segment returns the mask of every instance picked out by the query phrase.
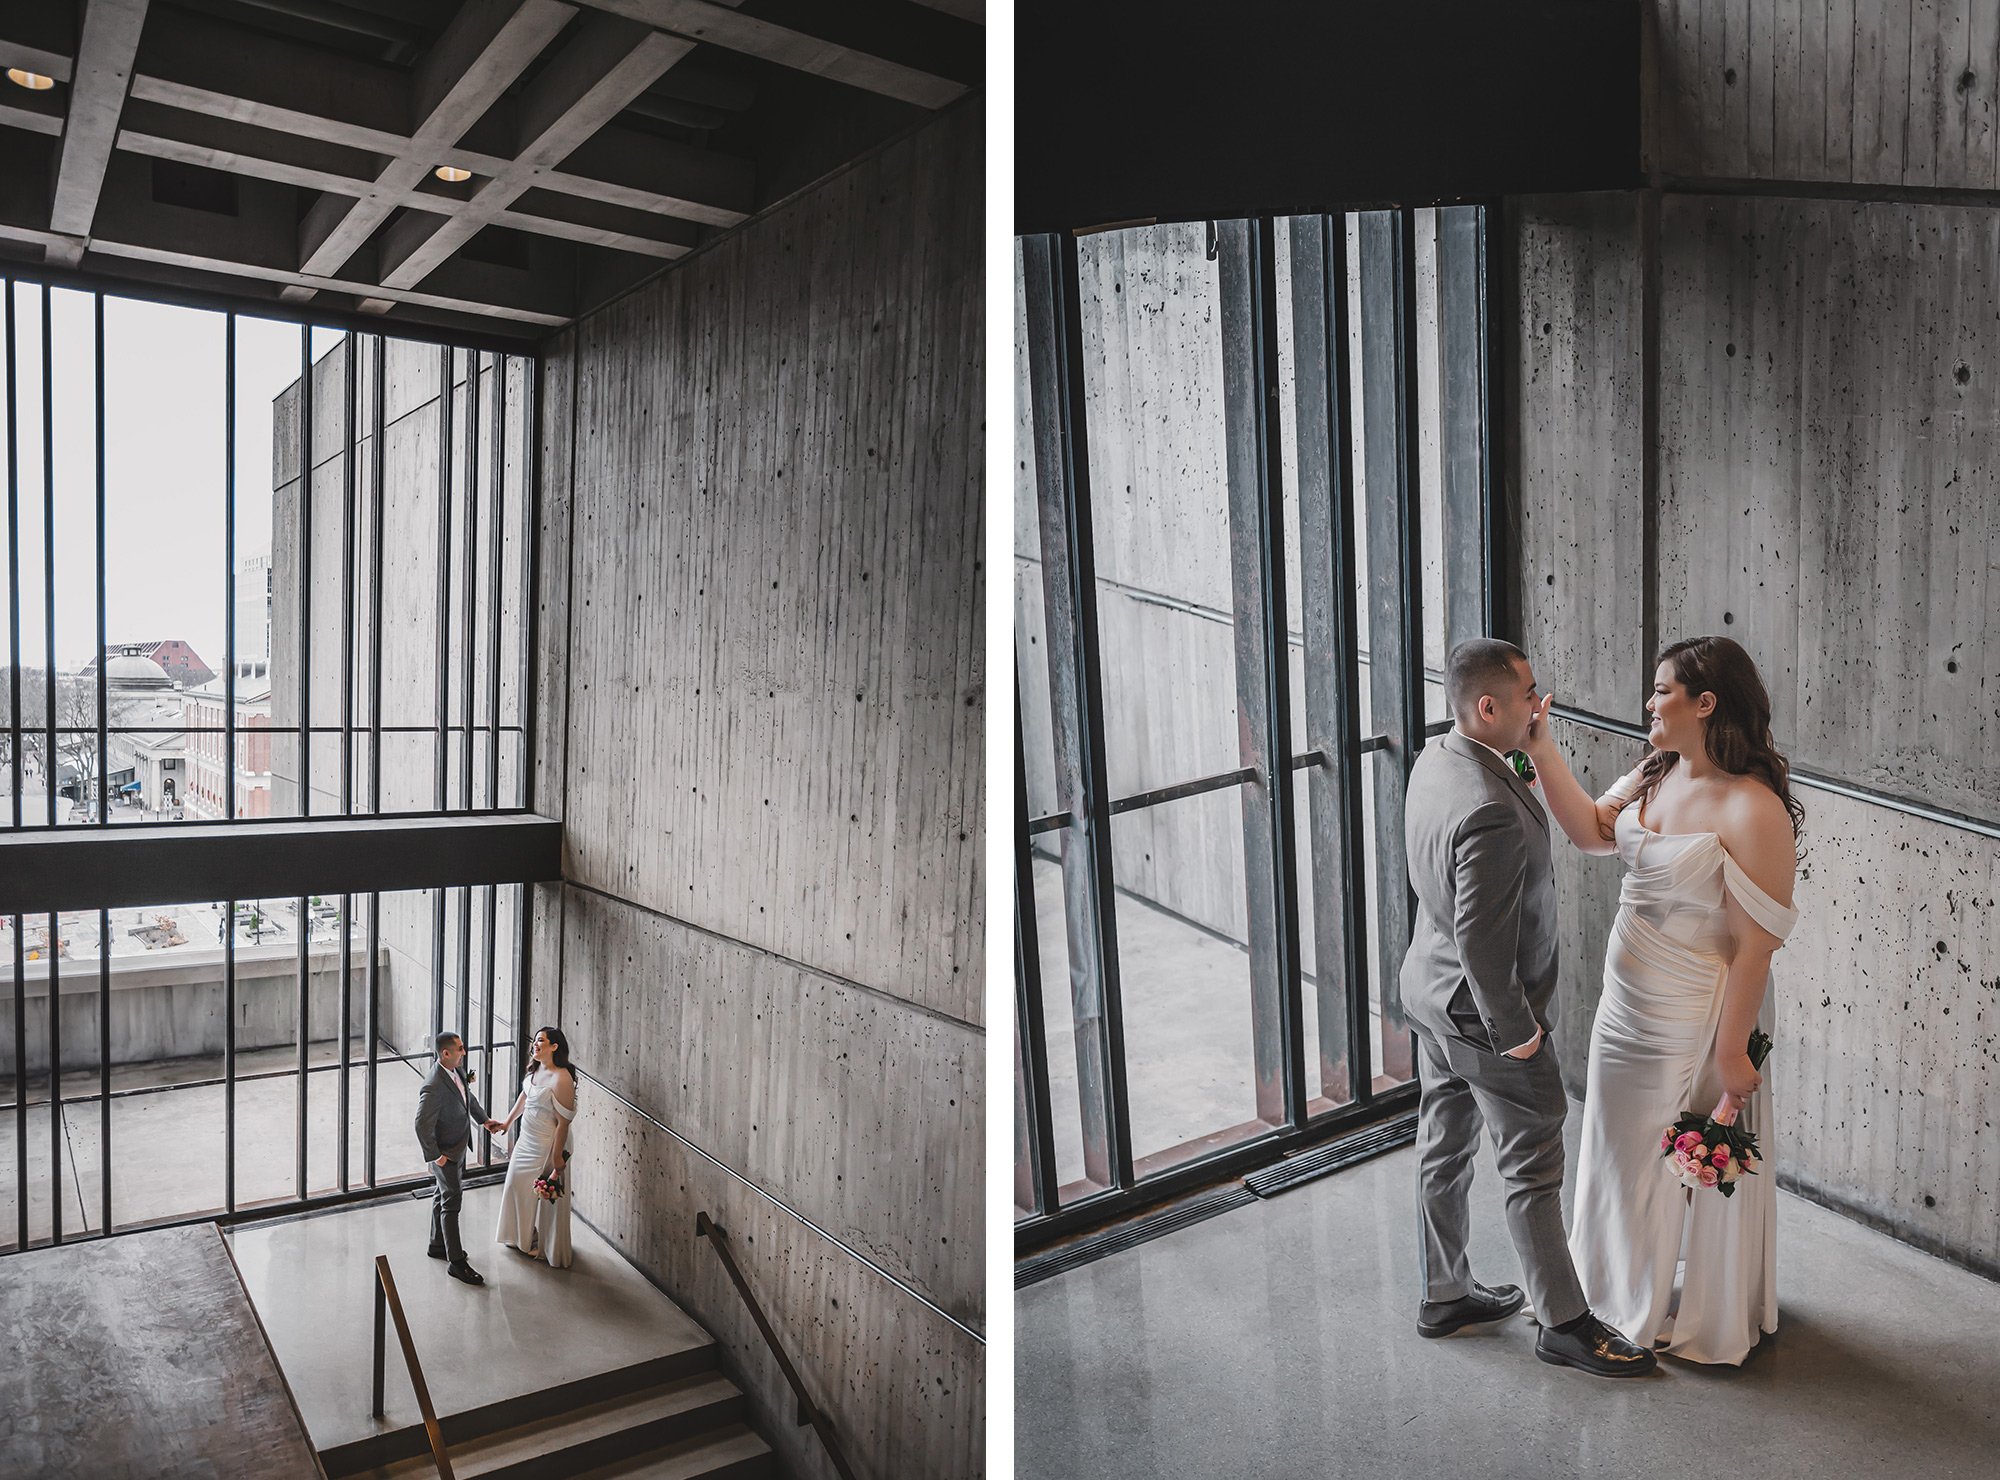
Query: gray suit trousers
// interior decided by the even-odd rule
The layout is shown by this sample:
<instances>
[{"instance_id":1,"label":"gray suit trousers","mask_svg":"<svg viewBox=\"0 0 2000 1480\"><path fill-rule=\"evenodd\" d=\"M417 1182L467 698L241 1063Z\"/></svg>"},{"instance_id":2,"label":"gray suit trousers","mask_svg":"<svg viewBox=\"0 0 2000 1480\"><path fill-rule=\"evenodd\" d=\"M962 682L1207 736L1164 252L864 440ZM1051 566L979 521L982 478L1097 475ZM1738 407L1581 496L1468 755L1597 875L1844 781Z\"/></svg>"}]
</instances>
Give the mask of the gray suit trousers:
<instances>
[{"instance_id":1,"label":"gray suit trousers","mask_svg":"<svg viewBox=\"0 0 2000 1480\"><path fill-rule=\"evenodd\" d=\"M1551 1039L1526 1061L1484 1052L1460 1041L1442 1041L1414 1024L1421 1092L1417 1146L1425 1301L1446 1302L1471 1294L1472 1282L1466 1251L1469 1223L1468 1196L1481 1123L1489 1128L1503 1182L1508 1228L1523 1268L1528 1294L1541 1325L1558 1325L1584 1313L1588 1308L1569 1254L1561 1207L1564 1154L1562 1134L1567 1104Z\"/></svg>"}]
</instances>

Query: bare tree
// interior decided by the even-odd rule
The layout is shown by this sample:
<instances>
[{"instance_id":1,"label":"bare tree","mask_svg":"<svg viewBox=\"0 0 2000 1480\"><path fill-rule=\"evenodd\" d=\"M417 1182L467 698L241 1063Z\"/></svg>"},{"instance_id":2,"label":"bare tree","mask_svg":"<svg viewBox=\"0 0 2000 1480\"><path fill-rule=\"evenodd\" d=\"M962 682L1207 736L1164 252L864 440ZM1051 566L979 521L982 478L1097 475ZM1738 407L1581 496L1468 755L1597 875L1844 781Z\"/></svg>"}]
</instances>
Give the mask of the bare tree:
<instances>
[{"instance_id":1,"label":"bare tree","mask_svg":"<svg viewBox=\"0 0 2000 1480\"><path fill-rule=\"evenodd\" d=\"M94 674L56 675L54 765L49 764L49 696L46 670L24 668L21 672L20 742L24 771L39 774L45 787L58 787L65 769L82 783L77 799L82 800L97 778L97 682ZM11 774L13 733L0 731L0 771ZM0 688L9 683L9 671L0 668Z\"/></svg>"}]
</instances>

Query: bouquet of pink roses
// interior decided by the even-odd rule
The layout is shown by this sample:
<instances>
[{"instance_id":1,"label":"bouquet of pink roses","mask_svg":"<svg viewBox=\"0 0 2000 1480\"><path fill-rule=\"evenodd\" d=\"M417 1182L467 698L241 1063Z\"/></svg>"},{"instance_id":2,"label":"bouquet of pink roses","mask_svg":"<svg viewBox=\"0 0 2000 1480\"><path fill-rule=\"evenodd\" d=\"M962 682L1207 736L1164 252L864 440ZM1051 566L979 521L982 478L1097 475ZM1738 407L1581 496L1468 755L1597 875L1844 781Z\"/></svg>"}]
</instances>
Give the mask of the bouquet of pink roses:
<instances>
[{"instance_id":1,"label":"bouquet of pink roses","mask_svg":"<svg viewBox=\"0 0 2000 1480\"><path fill-rule=\"evenodd\" d=\"M1686 1111L1662 1133L1661 1152L1668 1162L1668 1171L1679 1183L1692 1189L1711 1188L1731 1197L1741 1176L1756 1174L1763 1158L1755 1134L1734 1123L1725 1125L1698 1111ZM1759 1029L1752 1033L1747 1052L1754 1066L1760 1068L1770 1051L1772 1041Z\"/></svg>"},{"instance_id":2,"label":"bouquet of pink roses","mask_svg":"<svg viewBox=\"0 0 2000 1480\"><path fill-rule=\"evenodd\" d=\"M537 1178L534 1184L534 1190L540 1199L552 1202L562 1196L565 1189L561 1169L545 1173ZM570 1159L572 1153L566 1150L563 1155L564 1164Z\"/></svg>"}]
</instances>

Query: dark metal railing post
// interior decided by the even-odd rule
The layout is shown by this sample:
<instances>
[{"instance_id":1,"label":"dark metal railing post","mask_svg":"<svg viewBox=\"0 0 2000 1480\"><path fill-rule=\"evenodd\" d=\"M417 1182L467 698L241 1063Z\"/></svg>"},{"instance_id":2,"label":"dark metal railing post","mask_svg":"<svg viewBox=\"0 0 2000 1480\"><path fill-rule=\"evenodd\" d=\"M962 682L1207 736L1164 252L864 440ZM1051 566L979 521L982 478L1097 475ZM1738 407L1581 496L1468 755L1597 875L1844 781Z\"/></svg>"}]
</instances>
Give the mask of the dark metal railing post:
<instances>
[{"instance_id":1,"label":"dark metal railing post","mask_svg":"<svg viewBox=\"0 0 2000 1480\"><path fill-rule=\"evenodd\" d=\"M371 1415L379 1419L385 1415L385 1352L386 1298L385 1287L381 1278L371 1281L373 1292L372 1399Z\"/></svg>"},{"instance_id":2,"label":"dark metal railing post","mask_svg":"<svg viewBox=\"0 0 2000 1480\"><path fill-rule=\"evenodd\" d=\"M382 1416L384 1348L383 1318L384 1306L393 1322L419 1407L435 1466L442 1480L454 1480L441 1429L395 1284L387 1255L377 1255L375 1261L377 1296L374 1389L374 1416Z\"/></svg>"},{"instance_id":3,"label":"dark metal railing post","mask_svg":"<svg viewBox=\"0 0 2000 1480\"><path fill-rule=\"evenodd\" d=\"M855 1475L824 1412L810 1399L799 1373L784 1351L770 1323L747 1283L729 1248L726 1233L703 1210L696 1215L696 1238L706 1238L721 1260L728 1276L749 1310L752 1318L793 1392L798 1408L800 1427L811 1426L819 1437L837 1473L845 1480L855 1480Z\"/></svg>"}]
</instances>

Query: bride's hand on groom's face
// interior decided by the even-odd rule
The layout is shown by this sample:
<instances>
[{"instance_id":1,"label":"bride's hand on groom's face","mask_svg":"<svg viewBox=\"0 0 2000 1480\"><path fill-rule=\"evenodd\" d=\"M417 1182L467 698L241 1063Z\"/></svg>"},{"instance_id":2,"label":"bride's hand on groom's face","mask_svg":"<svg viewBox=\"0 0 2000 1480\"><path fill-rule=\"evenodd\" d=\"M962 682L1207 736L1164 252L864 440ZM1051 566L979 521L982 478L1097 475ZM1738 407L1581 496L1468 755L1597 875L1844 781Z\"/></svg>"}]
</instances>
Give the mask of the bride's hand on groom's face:
<instances>
[{"instance_id":1,"label":"bride's hand on groom's face","mask_svg":"<svg viewBox=\"0 0 2000 1480\"><path fill-rule=\"evenodd\" d=\"M1532 759L1538 750L1544 750L1553 744L1547 716L1553 703L1553 694L1546 695L1532 708L1524 748Z\"/></svg>"}]
</instances>

